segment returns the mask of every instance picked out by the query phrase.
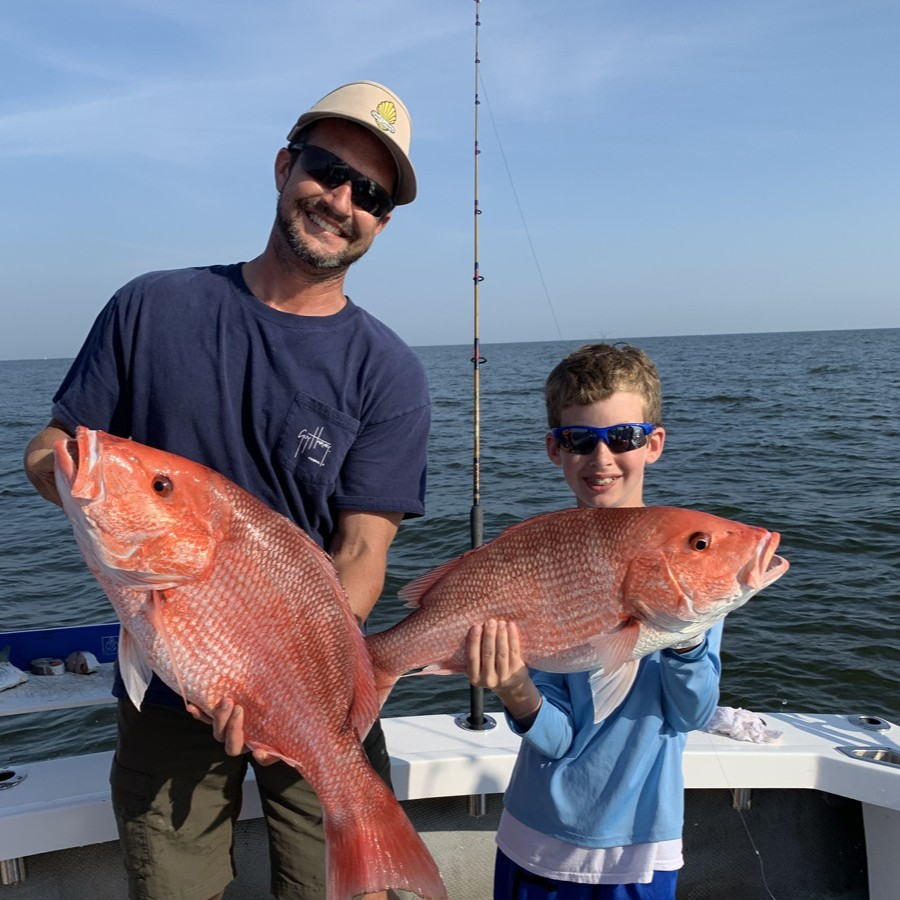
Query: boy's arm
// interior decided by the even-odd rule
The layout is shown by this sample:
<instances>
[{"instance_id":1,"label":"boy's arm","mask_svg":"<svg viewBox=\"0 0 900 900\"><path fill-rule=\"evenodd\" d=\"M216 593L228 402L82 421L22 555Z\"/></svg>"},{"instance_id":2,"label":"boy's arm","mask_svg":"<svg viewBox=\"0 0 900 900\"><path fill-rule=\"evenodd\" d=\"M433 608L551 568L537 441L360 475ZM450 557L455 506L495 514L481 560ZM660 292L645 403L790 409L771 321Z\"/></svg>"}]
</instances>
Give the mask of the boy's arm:
<instances>
[{"instance_id":1,"label":"boy's arm","mask_svg":"<svg viewBox=\"0 0 900 900\"><path fill-rule=\"evenodd\" d=\"M661 674L665 715L670 724L679 731L685 732L705 727L714 713L719 699L719 682L721 670L720 649L723 621L711 627L700 644L694 649L675 651L671 648L661 653Z\"/></svg>"},{"instance_id":2,"label":"boy's arm","mask_svg":"<svg viewBox=\"0 0 900 900\"><path fill-rule=\"evenodd\" d=\"M515 623L491 620L470 629L467 640L467 673L473 684L492 689L504 704L506 715L512 730L530 744L538 753L551 759L558 759L569 750L574 736L574 723L565 676L537 672L533 678L521 656L519 634Z\"/></svg>"}]
</instances>

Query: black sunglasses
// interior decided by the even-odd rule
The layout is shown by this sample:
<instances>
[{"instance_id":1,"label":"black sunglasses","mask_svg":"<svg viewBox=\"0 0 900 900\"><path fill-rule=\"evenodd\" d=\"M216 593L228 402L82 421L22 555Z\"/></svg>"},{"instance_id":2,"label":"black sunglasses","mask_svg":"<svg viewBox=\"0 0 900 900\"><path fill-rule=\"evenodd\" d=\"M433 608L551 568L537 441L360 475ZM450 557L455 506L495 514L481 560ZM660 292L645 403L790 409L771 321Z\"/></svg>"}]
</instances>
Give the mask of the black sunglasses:
<instances>
[{"instance_id":1,"label":"black sunglasses","mask_svg":"<svg viewBox=\"0 0 900 900\"><path fill-rule=\"evenodd\" d=\"M351 186L351 199L354 205L378 218L382 218L394 208L394 199L385 188L353 168L331 152L316 146L300 142L295 142L288 145L289 150L297 152L300 165L311 177L329 189L334 189L348 182Z\"/></svg>"},{"instance_id":2,"label":"black sunglasses","mask_svg":"<svg viewBox=\"0 0 900 900\"><path fill-rule=\"evenodd\" d=\"M655 429L655 425L647 423L628 423L601 428L586 426L569 426L554 428L551 433L561 448L570 453L584 455L592 453L600 441L604 442L614 454L629 452L645 445L649 434Z\"/></svg>"}]
</instances>

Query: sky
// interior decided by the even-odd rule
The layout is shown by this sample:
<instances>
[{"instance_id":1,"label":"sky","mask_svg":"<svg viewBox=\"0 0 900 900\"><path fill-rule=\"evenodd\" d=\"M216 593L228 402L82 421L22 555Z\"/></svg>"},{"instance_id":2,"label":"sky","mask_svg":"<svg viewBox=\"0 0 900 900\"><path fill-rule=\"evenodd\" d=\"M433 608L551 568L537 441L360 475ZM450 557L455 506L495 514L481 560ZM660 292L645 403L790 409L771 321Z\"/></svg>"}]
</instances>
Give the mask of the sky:
<instances>
[{"instance_id":1,"label":"sky","mask_svg":"<svg viewBox=\"0 0 900 900\"><path fill-rule=\"evenodd\" d=\"M900 4L893 0L452 0L214 0L34 0L0 5L0 359L74 357L96 314L118 287L144 271L248 260L264 249L274 211L273 159L298 115L339 84L368 78L393 88L411 110L419 198L398 210L371 250L348 274L346 292L414 346L470 343L476 330L474 270L479 267L477 328L482 344L555 339L582 340L690 334L898 327L900 315ZM476 31L478 44L478 238L475 242Z\"/></svg>"}]
</instances>

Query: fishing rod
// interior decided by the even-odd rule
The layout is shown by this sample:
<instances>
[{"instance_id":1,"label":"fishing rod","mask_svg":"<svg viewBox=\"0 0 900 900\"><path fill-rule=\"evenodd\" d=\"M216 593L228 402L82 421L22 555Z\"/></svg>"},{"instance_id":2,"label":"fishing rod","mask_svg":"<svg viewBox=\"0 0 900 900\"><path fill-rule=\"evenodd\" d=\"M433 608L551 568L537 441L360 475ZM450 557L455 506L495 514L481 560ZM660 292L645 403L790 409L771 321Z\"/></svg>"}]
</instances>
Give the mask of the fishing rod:
<instances>
[{"instance_id":1,"label":"fishing rod","mask_svg":"<svg viewBox=\"0 0 900 900\"><path fill-rule=\"evenodd\" d=\"M479 59L480 0L475 0L474 63L474 137L473 170L474 201L473 212L473 248L474 252L473 283L473 355L471 360L473 368L473 453L472 476L472 506L470 512L470 528L471 548L475 549L483 544L483 510L481 504L480 439L480 369L485 361L480 348L480 287L483 277L480 272L479 255L479 219L481 212L478 196L479 182L479 105ZM470 684L470 712L464 727L474 730L483 730L486 726L484 711L484 689Z\"/></svg>"},{"instance_id":2,"label":"fishing rod","mask_svg":"<svg viewBox=\"0 0 900 900\"><path fill-rule=\"evenodd\" d=\"M479 156L479 74L480 58L479 54L480 0L475 0L474 61L474 146L473 163L474 207L473 232L474 248L473 293L473 353L471 361L473 368L473 455L472 478L472 506L470 512L470 528L471 548L475 549L483 544L483 510L481 505L480 438L480 368L487 360L481 355L480 342L480 285L483 280L479 263L479 217L481 213L478 196ZM484 688L470 684L470 710L468 716L462 715L456 717L456 724L468 730L479 731L487 730L496 726L496 720L484 714ZM468 812L471 816L484 817L488 809L486 794L468 796Z\"/></svg>"},{"instance_id":3,"label":"fishing rod","mask_svg":"<svg viewBox=\"0 0 900 900\"><path fill-rule=\"evenodd\" d=\"M483 513L480 501L480 367L485 361L480 352L480 287L483 277L480 272L479 255L479 217L481 213L478 195L479 189L479 108L480 104L479 91L479 39L480 17L478 8L482 0L475 0L475 30L474 45L475 49L474 64L475 75L474 92L474 142L473 165L474 204L473 231L474 250L473 289L473 395L473 503L470 516L471 545L473 549L483 544Z\"/></svg>"}]
</instances>

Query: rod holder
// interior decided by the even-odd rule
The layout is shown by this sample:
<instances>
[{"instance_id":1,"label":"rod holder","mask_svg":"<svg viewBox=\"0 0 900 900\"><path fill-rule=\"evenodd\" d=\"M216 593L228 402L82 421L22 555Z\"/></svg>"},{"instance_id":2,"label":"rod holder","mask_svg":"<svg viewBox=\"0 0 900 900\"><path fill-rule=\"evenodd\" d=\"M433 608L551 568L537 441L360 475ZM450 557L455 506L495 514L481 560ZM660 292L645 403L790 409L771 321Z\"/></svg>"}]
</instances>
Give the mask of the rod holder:
<instances>
[{"instance_id":1,"label":"rod holder","mask_svg":"<svg viewBox=\"0 0 900 900\"><path fill-rule=\"evenodd\" d=\"M876 731L886 731L890 730L890 723L878 716L858 715L848 716L848 721L852 724L867 730Z\"/></svg>"},{"instance_id":2,"label":"rod holder","mask_svg":"<svg viewBox=\"0 0 900 900\"><path fill-rule=\"evenodd\" d=\"M25 880L26 876L25 858L13 858L15 859L0 860L0 884L5 885L11 885L20 883Z\"/></svg>"},{"instance_id":3,"label":"rod holder","mask_svg":"<svg viewBox=\"0 0 900 900\"><path fill-rule=\"evenodd\" d=\"M491 716L485 713L482 717L482 721L480 725L472 722L470 714L466 713L460 713L454 717L454 721L457 727L470 731L486 731L491 730L496 727L496 720Z\"/></svg>"},{"instance_id":4,"label":"rod holder","mask_svg":"<svg viewBox=\"0 0 900 900\"><path fill-rule=\"evenodd\" d=\"M27 768L23 767L16 767L0 764L0 791L13 788L23 781L27 776Z\"/></svg>"}]
</instances>

